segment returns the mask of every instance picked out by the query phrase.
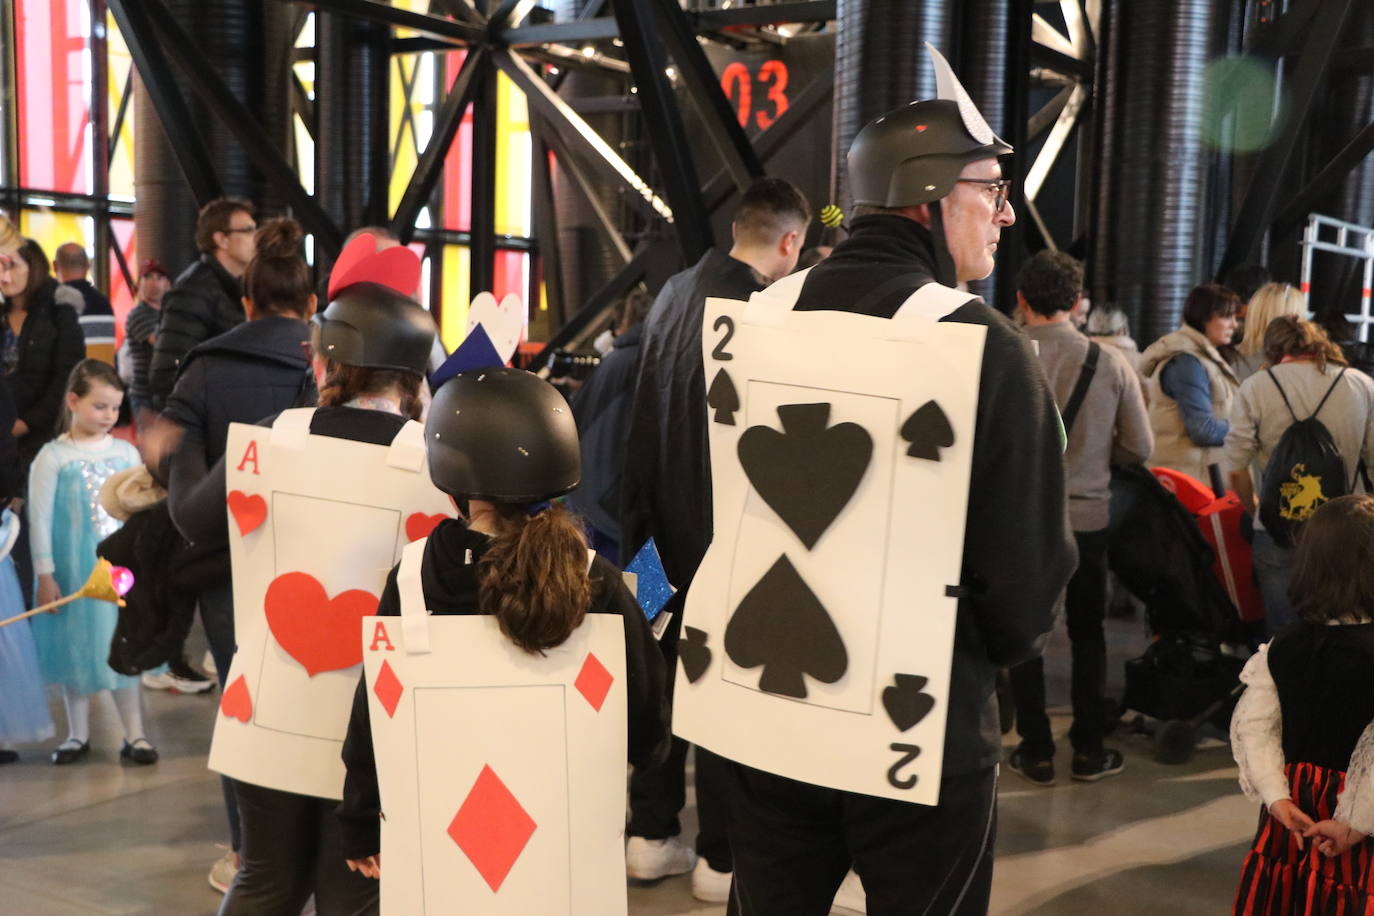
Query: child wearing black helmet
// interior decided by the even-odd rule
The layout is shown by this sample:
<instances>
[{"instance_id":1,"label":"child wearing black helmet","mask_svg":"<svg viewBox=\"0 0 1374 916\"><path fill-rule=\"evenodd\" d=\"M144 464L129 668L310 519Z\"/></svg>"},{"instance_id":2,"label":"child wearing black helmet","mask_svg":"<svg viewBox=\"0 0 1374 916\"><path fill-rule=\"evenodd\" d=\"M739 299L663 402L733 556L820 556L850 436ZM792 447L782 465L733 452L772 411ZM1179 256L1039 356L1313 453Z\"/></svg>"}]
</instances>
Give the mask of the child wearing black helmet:
<instances>
[{"instance_id":1,"label":"child wearing black helmet","mask_svg":"<svg viewBox=\"0 0 1374 916\"><path fill-rule=\"evenodd\" d=\"M581 476L577 431L569 407L555 389L532 374L515 369L501 368L462 372L438 388L426 422L425 437L431 480L449 495L467 518L441 522L425 545L420 573L425 608L435 615L494 614L502 634L522 650L536 656L565 642L590 614L618 614L624 622L629 762L638 767L654 762L667 747L668 727L664 664L642 612L614 566L598 556L589 564L586 538L575 518L553 499L575 489ZM343 801L338 810L349 866L371 877L380 877L380 802L365 678L359 685L343 753L347 770ZM401 612L396 569L392 569L380 600L378 616L395 616Z\"/></svg>"}]
</instances>

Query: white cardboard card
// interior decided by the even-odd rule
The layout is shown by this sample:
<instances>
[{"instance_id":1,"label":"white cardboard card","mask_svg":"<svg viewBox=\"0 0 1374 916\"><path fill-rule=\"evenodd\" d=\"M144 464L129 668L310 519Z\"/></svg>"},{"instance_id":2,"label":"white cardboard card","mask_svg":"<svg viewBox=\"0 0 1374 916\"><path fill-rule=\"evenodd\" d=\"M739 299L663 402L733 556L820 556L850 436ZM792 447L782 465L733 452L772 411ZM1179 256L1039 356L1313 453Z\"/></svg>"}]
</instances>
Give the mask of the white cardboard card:
<instances>
[{"instance_id":1,"label":"white cardboard card","mask_svg":"<svg viewBox=\"0 0 1374 916\"><path fill-rule=\"evenodd\" d=\"M340 753L361 663L357 647L363 616L374 614L386 576L407 542L426 537L439 521L454 514L448 499L431 484L426 467L411 460L420 424L408 423L390 447L309 434L311 409L285 411L272 428L232 424L225 453L237 649L217 716L209 763L213 770L256 785L326 798L340 798L344 776Z\"/></svg>"},{"instance_id":2,"label":"white cardboard card","mask_svg":"<svg viewBox=\"0 0 1374 916\"><path fill-rule=\"evenodd\" d=\"M400 626L403 618L369 618L364 625L364 668L383 813L381 908L383 916L462 913L519 916L617 915L627 913L623 844L627 705L623 626L619 616L590 614L567 642L539 657L522 651L501 634L492 616L420 616L426 635L414 652L415 626Z\"/></svg>"},{"instance_id":3,"label":"white cardboard card","mask_svg":"<svg viewBox=\"0 0 1374 916\"><path fill-rule=\"evenodd\" d=\"M946 592L959 583L984 327L933 321L927 296L889 320L836 311L792 312L800 282L782 282L744 302L708 299L703 327L715 535L687 596L675 694L674 731L684 738L741 763L804 782L929 805L937 804L957 600Z\"/></svg>"}]
</instances>

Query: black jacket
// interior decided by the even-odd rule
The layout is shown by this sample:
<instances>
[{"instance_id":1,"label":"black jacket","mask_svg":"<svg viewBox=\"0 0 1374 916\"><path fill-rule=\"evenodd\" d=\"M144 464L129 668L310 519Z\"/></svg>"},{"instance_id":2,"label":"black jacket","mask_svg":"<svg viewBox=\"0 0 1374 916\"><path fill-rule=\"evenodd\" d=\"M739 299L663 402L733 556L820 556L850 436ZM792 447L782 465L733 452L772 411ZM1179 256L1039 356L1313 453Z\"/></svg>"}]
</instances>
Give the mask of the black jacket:
<instances>
[{"instance_id":1,"label":"black jacket","mask_svg":"<svg viewBox=\"0 0 1374 916\"><path fill-rule=\"evenodd\" d=\"M653 537L669 580L683 597L712 537L711 485L708 458L706 387L701 349L705 299L712 296L743 300L764 287L748 264L712 250L692 267L668 279L645 321L631 412L622 485L621 557L632 557L648 538Z\"/></svg>"},{"instance_id":2,"label":"black jacket","mask_svg":"<svg viewBox=\"0 0 1374 916\"><path fill-rule=\"evenodd\" d=\"M54 298L60 285L49 276L31 297L26 317L18 339L19 357L14 370L7 379L19 419L23 419L30 431L18 440L21 459L26 467L42 446L56 435L68 377L73 367L85 356L85 342L76 313L70 306L57 303Z\"/></svg>"},{"instance_id":3,"label":"black jacket","mask_svg":"<svg viewBox=\"0 0 1374 916\"><path fill-rule=\"evenodd\" d=\"M214 463L223 454L230 422L252 423L292 406L314 403L315 383L304 347L310 335L308 323L296 318L272 316L241 324L196 346L184 357L174 388L166 401L163 415L185 429L184 448L199 447L204 451L207 465Z\"/></svg>"},{"instance_id":4,"label":"black jacket","mask_svg":"<svg viewBox=\"0 0 1374 916\"><path fill-rule=\"evenodd\" d=\"M1001 759L1001 736L994 687L996 669L1038 656L1055 621L1056 604L1076 565L1076 548L1069 523L1059 420L1055 403L1029 341L1002 315L975 297L941 320L985 325L987 332L981 367L961 582L967 593L958 606L944 757L944 774L956 775L990 767ZM795 307L799 310L849 310L844 303L858 303L869 293L905 275L912 278L866 304L863 313L890 318L913 291L934 279L930 234L921 224L897 215L873 215L854 220L850 237L810 272Z\"/></svg>"},{"instance_id":5,"label":"black jacket","mask_svg":"<svg viewBox=\"0 0 1374 916\"><path fill-rule=\"evenodd\" d=\"M578 488L568 495L567 502L592 526L616 541L620 539L620 498L622 471L626 456L626 437L644 324L636 324L615 338L613 347L572 399L571 406L578 430L582 461L582 480Z\"/></svg>"},{"instance_id":6,"label":"black jacket","mask_svg":"<svg viewBox=\"0 0 1374 916\"><path fill-rule=\"evenodd\" d=\"M620 614L624 624L628 721L628 758L638 768L659 761L668 748L669 720L665 686L665 665L641 610L614 567L598 555L591 568L592 594L590 613ZM343 833L344 857L358 860L380 852L380 805L365 678L360 679L342 754L347 769L342 800L337 810ZM490 543L487 535L471 530L460 520L446 520L433 531L426 547L420 573L427 609L438 615L478 614L477 561ZM395 569L391 570L378 607L378 616L399 616L400 608ZM465 563L465 552L471 550L474 562Z\"/></svg>"},{"instance_id":7,"label":"black jacket","mask_svg":"<svg viewBox=\"0 0 1374 916\"><path fill-rule=\"evenodd\" d=\"M78 280L68 281L65 285L79 292L84 301L85 306L81 313L82 316L91 316L100 315L113 316L113 310L110 300L97 289L88 279L83 278Z\"/></svg>"},{"instance_id":8,"label":"black jacket","mask_svg":"<svg viewBox=\"0 0 1374 916\"><path fill-rule=\"evenodd\" d=\"M164 297L156 343L149 369L148 388L154 409L161 411L173 389L182 359L198 344L224 333L244 321L240 281L228 273L213 255L205 254L184 271Z\"/></svg>"}]
</instances>

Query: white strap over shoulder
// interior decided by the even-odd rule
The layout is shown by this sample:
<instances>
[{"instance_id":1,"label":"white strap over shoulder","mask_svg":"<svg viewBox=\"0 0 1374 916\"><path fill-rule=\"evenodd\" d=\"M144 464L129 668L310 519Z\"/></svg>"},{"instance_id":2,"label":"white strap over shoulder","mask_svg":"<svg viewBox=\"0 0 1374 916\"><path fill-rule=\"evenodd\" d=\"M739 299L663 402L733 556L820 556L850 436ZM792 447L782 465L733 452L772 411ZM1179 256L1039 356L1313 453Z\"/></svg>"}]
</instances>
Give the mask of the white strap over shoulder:
<instances>
[{"instance_id":1,"label":"white strap over shoulder","mask_svg":"<svg viewBox=\"0 0 1374 916\"><path fill-rule=\"evenodd\" d=\"M413 473L419 473L425 466L424 426L416 421L408 420L393 439L388 451L387 462L388 466Z\"/></svg>"},{"instance_id":2,"label":"white strap over shoulder","mask_svg":"<svg viewBox=\"0 0 1374 916\"><path fill-rule=\"evenodd\" d=\"M794 309L811 267L785 277L751 296L741 316L742 320L752 325L767 326L781 326Z\"/></svg>"},{"instance_id":3,"label":"white strap over shoulder","mask_svg":"<svg viewBox=\"0 0 1374 916\"><path fill-rule=\"evenodd\" d=\"M930 282L917 289L903 304L893 316L894 321L917 319L930 321L942 319L976 297L968 292L948 287L935 282Z\"/></svg>"},{"instance_id":4,"label":"white strap over shoulder","mask_svg":"<svg viewBox=\"0 0 1374 916\"><path fill-rule=\"evenodd\" d=\"M421 577L423 557L428 538L423 538L407 545L403 550L397 576L397 585L400 602L402 633L405 651L409 654L425 654L431 651L428 618Z\"/></svg>"},{"instance_id":5,"label":"white strap over shoulder","mask_svg":"<svg viewBox=\"0 0 1374 916\"><path fill-rule=\"evenodd\" d=\"M589 548L587 551L588 556L587 559L587 571L589 575L595 561L596 553L594 549Z\"/></svg>"},{"instance_id":6,"label":"white strap over shoulder","mask_svg":"<svg viewBox=\"0 0 1374 916\"><path fill-rule=\"evenodd\" d=\"M310 432L310 427L315 411L314 407L288 409L282 412L272 424L271 443L275 446L295 451L304 451Z\"/></svg>"}]
</instances>

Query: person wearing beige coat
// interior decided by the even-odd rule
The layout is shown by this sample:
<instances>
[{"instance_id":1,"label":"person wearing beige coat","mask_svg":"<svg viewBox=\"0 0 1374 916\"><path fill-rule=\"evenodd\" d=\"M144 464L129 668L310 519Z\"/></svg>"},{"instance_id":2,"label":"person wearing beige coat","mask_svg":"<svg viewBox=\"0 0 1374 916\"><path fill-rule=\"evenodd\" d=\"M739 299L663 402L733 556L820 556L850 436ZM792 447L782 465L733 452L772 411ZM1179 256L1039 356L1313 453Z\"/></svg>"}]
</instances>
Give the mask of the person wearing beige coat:
<instances>
[{"instance_id":1,"label":"person wearing beige coat","mask_svg":"<svg viewBox=\"0 0 1374 916\"><path fill-rule=\"evenodd\" d=\"M1206 483L1211 481L1210 466L1221 462L1222 449L1229 427L1229 415L1240 381L1217 349L1229 342L1235 330L1240 301L1235 293L1220 285L1206 284L1193 288L1185 302L1183 326L1152 343L1142 355L1141 370L1146 379L1150 422L1156 443L1148 466L1172 468Z\"/></svg>"}]
</instances>

